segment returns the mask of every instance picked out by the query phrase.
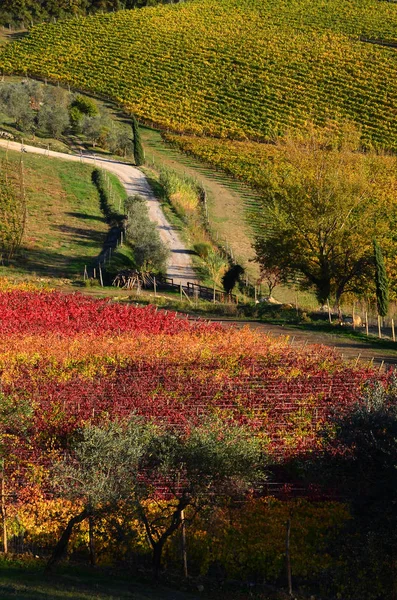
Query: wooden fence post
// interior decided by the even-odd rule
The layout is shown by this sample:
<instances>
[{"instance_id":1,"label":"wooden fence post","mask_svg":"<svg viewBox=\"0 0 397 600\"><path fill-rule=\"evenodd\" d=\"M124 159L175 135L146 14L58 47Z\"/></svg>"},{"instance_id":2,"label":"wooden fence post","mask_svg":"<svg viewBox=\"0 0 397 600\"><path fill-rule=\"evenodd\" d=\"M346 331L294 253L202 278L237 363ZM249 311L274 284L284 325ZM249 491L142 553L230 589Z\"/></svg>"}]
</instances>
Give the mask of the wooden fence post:
<instances>
[{"instance_id":1,"label":"wooden fence post","mask_svg":"<svg viewBox=\"0 0 397 600\"><path fill-rule=\"evenodd\" d=\"M392 318L391 321L392 337L394 343L396 341L395 334L394 318Z\"/></svg>"},{"instance_id":2,"label":"wooden fence post","mask_svg":"<svg viewBox=\"0 0 397 600\"><path fill-rule=\"evenodd\" d=\"M381 318L379 314L378 315L378 336L381 340L382 335L381 330Z\"/></svg>"},{"instance_id":3,"label":"wooden fence post","mask_svg":"<svg viewBox=\"0 0 397 600\"><path fill-rule=\"evenodd\" d=\"M99 266L99 276L101 287L104 287L103 283L103 279L102 274L101 264L99 262L98 268Z\"/></svg>"},{"instance_id":4,"label":"wooden fence post","mask_svg":"<svg viewBox=\"0 0 397 600\"><path fill-rule=\"evenodd\" d=\"M366 333L367 337L369 334L369 330L368 317L368 313L366 310L365 315L366 329Z\"/></svg>"},{"instance_id":5,"label":"wooden fence post","mask_svg":"<svg viewBox=\"0 0 397 600\"><path fill-rule=\"evenodd\" d=\"M89 542L90 562L92 566L96 566L96 556L95 545L94 528L94 524L92 515L91 515L88 520L89 528Z\"/></svg>"},{"instance_id":6,"label":"wooden fence post","mask_svg":"<svg viewBox=\"0 0 397 600\"><path fill-rule=\"evenodd\" d=\"M184 575L186 579L188 576L187 553L186 544L186 526L185 521L184 510L182 510L181 513L182 538L182 551L183 559Z\"/></svg>"}]
</instances>

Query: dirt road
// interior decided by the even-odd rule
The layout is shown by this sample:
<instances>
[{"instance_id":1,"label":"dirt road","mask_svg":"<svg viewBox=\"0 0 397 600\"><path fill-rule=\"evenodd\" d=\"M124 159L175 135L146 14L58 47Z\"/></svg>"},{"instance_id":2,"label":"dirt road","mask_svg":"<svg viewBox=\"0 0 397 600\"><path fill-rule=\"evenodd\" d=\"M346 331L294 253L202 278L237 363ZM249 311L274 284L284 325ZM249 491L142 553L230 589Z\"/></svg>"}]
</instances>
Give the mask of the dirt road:
<instances>
[{"instance_id":1,"label":"dirt road","mask_svg":"<svg viewBox=\"0 0 397 600\"><path fill-rule=\"evenodd\" d=\"M56 152L32 146L24 145L23 147L26 152L44 155L50 159L52 157L92 165L111 172L118 176L128 195L139 194L146 199L148 206L150 219L155 222L162 240L171 250L170 258L167 265L167 275L174 279L175 283L196 282L196 276L193 269L189 252L184 246L175 228L169 224L163 213L159 202L154 196L145 175L139 169L123 163L93 155L79 155ZM23 146L19 143L4 140L0 140L0 146L21 152Z\"/></svg>"},{"instance_id":2,"label":"dirt road","mask_svg":"<svg viewBox=\"0 0 397 600\"><path fill-rule=\"evenodd\" d=\"M272 337L279 337L286 338L293 347L303 347L309 344L317 344L331 347L346 360L356 363L372 363L386 369L391 367L397 370L397 351L390 350L375 346L360 340L347 337L337 334L297 329L291 327L251 321L234 321L230 319L222 319L214 317L211 321L218 322L225 326L242 327L247 326Z\"/></svg>"}]
</instances>

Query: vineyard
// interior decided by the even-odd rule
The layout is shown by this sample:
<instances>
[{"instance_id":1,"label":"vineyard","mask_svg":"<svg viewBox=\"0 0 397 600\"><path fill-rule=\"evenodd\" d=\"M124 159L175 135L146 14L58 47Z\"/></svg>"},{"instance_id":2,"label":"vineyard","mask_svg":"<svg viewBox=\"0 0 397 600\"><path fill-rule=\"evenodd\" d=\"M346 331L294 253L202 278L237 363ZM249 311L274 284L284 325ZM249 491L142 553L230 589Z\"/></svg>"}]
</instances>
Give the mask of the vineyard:
<instances>
[{"instance_id":1,"label":"vineyard","mask_svg":"<svg viewBox=\"0 0 397 600\"><path fill-rule=\"evenodd\" d=\"M198 0L189 3L73 19L57 24L35 26L25 39L7 46L0 57L0 68L5 73L22 73L49 79L107 96L145 120L176 131L238 139L264 140L291 127L301 127L310 119L320 125L329 120L339 122L349 119L362 127L363 137L367 142L392 148L397 148L396 102L397 90L397 61L394 49L360 41L360 36L394 42L397 37L396 6L392 3L370 0L348 3L338 0L313 4L308 2L285 3L275 0L270 3L223 0L214 5L210 0Z\"/></svg>"},{"instance_id":2,"label":"vineyard","mask_svg":"<svg viewBox=\"0 0 397 600\"><path fill-rule=\"evenodd\" d=\"M58 434L62 435L89 419L100 420L105 415L112 417L133 412L181 426L207 412L250 423L255 430L273 443L276 456L298 451L315 443L316 429L336 404L340 410L348 409L360 396L361 383L374 375L371 369L346 367L329 349L312 347L302 351L292 350L286 343L267 339L250 331L223 330L219 325L198 321L190 322L174 313L159 311L152 307L137 307L110 303L105 300L95 301L83 295L64 295L54 292L15 291L0 294L0 333L3 341L0 358L3 395L28 396L39 410L35 410L38 427L52 429L55 417Z\"/></svg>"},{"instance_id":3,"label":"vineyard","mask_svg":"<svg viewBox=\"0 0 397 600\"><path fill-rule=\"evenodd\" d=\"M18 445L16 469L21 472L34 455L43 466L48 459L49 446L60 449L72 431L90 421L98 423L133 413L181 427L208 414L249 424L270 448L275 461L316 447L316 431L336 405L340 411L349 409L360 397L362 384L375 374L370 368L348 367L328 348L310 347L304 350L293 350L287 343L265 338L248 330L224 330L221 326L198 321L190 322L185 318L150 307L141 308L92 300L82 295L64 295L54 292L18 291L1 292L0 299L2 348L0 354L2 396L16 399L28 398L34 410L29 443Z\"/></svg>"},{"instance_id":4,"label":"vineyard","mask_svg":"<svg viewBox=\"0 0 397 600\"><path fill-rule=\"evenodd\" d=\"M267 493L283 495L284 501L267 498L253 498L237 511L233 507L213 513L210 519L203 513L189 532L189 554L205 573L214 557L224 565L230 575L246 578L258 568L271 579L277 578L283 563L283 545L285 520L292 510L299 524L290 540L296 556L295 573L319 573L330 565L330 558L317 538L318 531L325 540L329 529L336 533L350 517L346 506L338 502L314 502L310 492L307 501L290 495L291 481L279 479L283 463L294 458L315 456L322 444L319 432L333 413L348 414L360 399L366 381L387 378L365 365L348 366L330 349L323 347L292 348L286 340L268 338L251 330L236 330L198 320L194 322L176 313L88 298L84 295L35 290L31 285L18 286L3 281L0 297L0 374L1 378L0 419L6 481L9 542L17 551L43 552L43 548L51 548L66 522L80 507L57 496L51 476L51 467L64 453L79 430L90 425L105 426L111 422L135 415L173 431L185 431L209 416L249 427L267 453L278 477L268 479ZM130 551L147 554L144 531L128 509L121 507L117 515L98 518L96 528L96 544L99 560L106 563L125 558ZM80 551L87 547L87 528L83 526L72 539L71 548ZM167 547L166 561L178 563L178 540L177 536ZM119 543L115 527L132 533L131 542ZM264 529L257 540L257 525ZM254 544L247 548L248 538Z\"/></svg>"}]
</instances>

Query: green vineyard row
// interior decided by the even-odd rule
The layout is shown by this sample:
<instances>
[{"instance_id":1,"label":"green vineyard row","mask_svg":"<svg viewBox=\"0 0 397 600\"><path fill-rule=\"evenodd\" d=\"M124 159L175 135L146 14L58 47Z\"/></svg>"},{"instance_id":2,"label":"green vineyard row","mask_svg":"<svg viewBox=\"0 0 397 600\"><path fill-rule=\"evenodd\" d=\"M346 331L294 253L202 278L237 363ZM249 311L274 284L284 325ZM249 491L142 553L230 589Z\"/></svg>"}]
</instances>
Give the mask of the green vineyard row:
<instances>
[{"instance_id":1,"label":"green vineyard row","mask_svg":"<svg viewBox=\"0 0 397 600\"><path fill-rule=\"evenodd\" d=\"M375 145L397 149L397 49L361 42L360 38L397 42L397 6L392 3L369 0L324 0L314 5L308 1L254 0L220 0L215 4L210 0L193 0L192 2L72 19L62 23L37 25L24 39L7 46L0 57L0 69L5 73L25 73L54 80L111 98L141 118L173 131L226 138L262 141L291 127L302 127L309 120L321 125L330 120L338 122L349 120L361 125L364 140Z\"/></svg>"}]
</instances>

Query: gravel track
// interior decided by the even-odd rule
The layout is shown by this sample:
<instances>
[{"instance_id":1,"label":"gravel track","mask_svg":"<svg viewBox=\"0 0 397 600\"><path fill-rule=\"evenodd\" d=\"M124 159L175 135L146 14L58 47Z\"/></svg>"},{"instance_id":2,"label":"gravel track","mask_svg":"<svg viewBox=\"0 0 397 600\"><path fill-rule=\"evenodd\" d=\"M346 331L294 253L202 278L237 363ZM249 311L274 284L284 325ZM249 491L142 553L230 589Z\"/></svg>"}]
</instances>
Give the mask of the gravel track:
<instances>
[{"instance_id":1,"label":"gravel track","mask_svg":"<svg viewBox=\"0 0 397 600\"><path fill-rule=\"evenodd\" d=\"M190 252L184 246L175 228L169 224L162 211L160 203L155 197L144 174L137 168L117 161L87 154L79 155L62 153L27 145L22 145L26 152L43 155L50 157L89 164L114 173L120 180L129 196L139 194L145 198L148 206L150 219L156 224L162 241L168 246L171 252L167 267L167 276L173 278L176 284L191 282L196 283L197 279L191 261ZM21 152L22 144L4 140L0 140L0 146L12 150Z\"/></svg>"}]
</instances>

